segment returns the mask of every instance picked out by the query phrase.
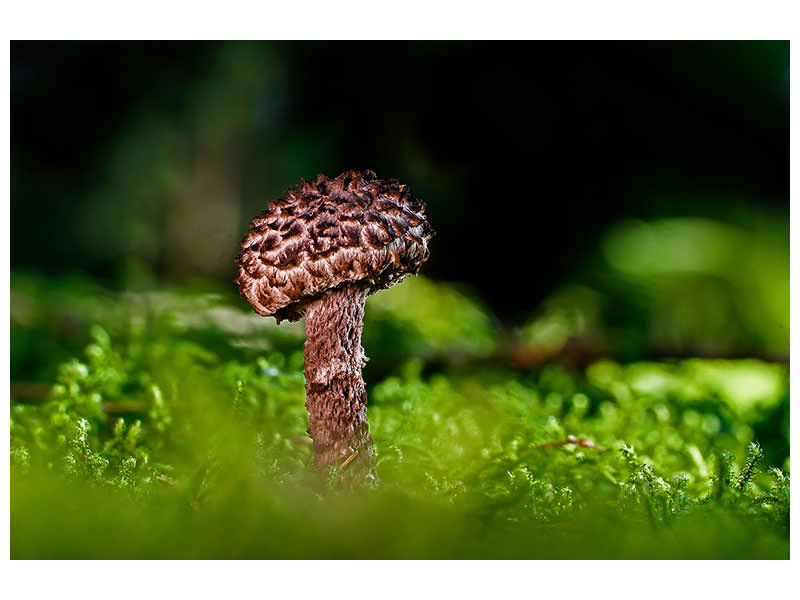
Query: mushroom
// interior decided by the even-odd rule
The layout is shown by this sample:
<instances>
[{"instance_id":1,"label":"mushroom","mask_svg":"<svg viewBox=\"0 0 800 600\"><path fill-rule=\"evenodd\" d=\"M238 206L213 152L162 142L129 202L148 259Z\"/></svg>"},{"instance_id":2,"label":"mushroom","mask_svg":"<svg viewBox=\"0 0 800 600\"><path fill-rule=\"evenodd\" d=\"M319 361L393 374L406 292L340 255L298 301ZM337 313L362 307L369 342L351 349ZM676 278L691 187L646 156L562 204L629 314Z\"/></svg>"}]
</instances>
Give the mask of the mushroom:
<instances>
[{"instance_id":1,"label":"mushroom","mask_svg":"<svg viewBox=\"0 0 800 600\"><path fill-rule=\"evenodd\" d=\"M352 480L367 485L376 482L374 453L366 416L367 393L361 371L367 360L361 344L365 300L369 295L396 284L410 274L416 274L429 255L427 244L434 232L425 217L425 204L413 196L407 187L396 180L379 180L373 171L347 171L333 179L320 174L314 183L303 180L253 220L235 263L239 266L238 287L259 315L274 316L277 322L305 319L306 340L304 345L306 404L309 415L308 432L314 441L316 470L325 478L335 465Z\"/></svg>"}]
</instances>

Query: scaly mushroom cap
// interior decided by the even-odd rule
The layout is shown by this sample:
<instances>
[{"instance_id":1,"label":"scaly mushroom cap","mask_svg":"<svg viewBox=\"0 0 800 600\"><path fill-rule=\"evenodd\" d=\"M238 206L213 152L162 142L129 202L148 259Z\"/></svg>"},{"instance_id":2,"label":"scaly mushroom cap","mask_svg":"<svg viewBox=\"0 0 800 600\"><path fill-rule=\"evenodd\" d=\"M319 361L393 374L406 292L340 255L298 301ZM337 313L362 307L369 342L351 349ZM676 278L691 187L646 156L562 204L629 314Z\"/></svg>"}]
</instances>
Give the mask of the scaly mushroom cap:
<instances>
[{"instance_id":1,"label":"scaly mushroom cap","mask_svg":"<svg viewBox=\"0 0 800 600\"><path fill-rule=\"evenodd\" d=\"M396 180L379 180L373 171L348 171L331 180L320 173L315 184L304 180L253 220L249 233L241 240L242 249L235 262L240 268L236 281L241 292L259 314L294 321L302 317L305 307L328 291L346 285L357 285L371 293L391 286L410 274L416 274L429 254L427 242L434 233L424 214L425 204L412 196L407 187Z\"/></svg>"}]
</instances>

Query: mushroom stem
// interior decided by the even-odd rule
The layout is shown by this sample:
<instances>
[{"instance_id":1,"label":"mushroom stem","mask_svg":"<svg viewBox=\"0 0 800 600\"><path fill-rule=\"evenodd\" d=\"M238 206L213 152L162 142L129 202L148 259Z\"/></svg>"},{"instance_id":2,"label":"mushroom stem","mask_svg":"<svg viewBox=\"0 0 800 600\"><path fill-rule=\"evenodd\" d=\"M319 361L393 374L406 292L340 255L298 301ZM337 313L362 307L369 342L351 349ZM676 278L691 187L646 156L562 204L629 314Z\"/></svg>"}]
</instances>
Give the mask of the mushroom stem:
<instances>
[{"instance_id":1,"label":"mushroom stem","mask_svg":"<svg viewBox=\"0 0 800 600\"><path fill-rule=\"evenodd\" d=\"M332 291L309 305L305 312L306 341L304 347L306 391L306 407L309 413L309 433L314 441L316 469L326 479L334 466L341 471L339 478L349 487L370 486L376 484L375 457L366 415L367 394L361 371L367 360L361 342L365 301L368 295L367 291L354 286L347 286Z\"/></svg>"}]
</instances>

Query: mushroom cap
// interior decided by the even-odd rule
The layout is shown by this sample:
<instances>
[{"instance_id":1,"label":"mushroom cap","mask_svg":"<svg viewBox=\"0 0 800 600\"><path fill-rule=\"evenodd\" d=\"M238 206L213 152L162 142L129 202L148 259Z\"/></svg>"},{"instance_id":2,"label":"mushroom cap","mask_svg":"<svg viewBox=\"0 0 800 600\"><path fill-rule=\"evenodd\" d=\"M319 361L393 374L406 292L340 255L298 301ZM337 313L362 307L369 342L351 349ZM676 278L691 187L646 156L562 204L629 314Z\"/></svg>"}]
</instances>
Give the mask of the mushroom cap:
<instances>
[{"instance_id":1,"label":"mushroom cap","mask_svg":"<svg viewBox=\"0 0 800 600\"><path fill-rule=\"evenodd\" d=\"M371 293L392 286L409 274L416 274L429 255L427 244L434 232L424 214L425 204L413 196L407 187L396 180L379 180L374 172L347 171L333 179L320 174L314 183L303 180L252 220L249 233L241 240L242 249L236 260L240 270L236 281L242 293L259 314L294 321L302 317L306 306L330 290L348 285L355 285Z\"/></svg>"}]
</instances>

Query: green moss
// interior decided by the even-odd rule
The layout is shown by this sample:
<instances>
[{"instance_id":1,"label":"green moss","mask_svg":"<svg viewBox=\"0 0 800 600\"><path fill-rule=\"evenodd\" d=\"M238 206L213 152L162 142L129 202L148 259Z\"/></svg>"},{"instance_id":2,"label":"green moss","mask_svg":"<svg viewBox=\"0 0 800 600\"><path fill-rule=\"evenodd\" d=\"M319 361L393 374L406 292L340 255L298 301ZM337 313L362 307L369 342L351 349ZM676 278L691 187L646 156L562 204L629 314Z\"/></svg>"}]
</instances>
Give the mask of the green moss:
<instances>
[{"instance_id":1,"label":"green moss","mask_svg":"<svg viewBox=\"0 0 800 600\"><path fill-rule=\"evenodd\" d=\"M478 307L449 289L426 282L413 294L427 296L423 306L407 310L412 294L372 304L369 324L377 339L400 330L426 348L394 368L370 387L370 419L382 482L380 489L349 497L323 486L310 467L312 449L306 434L300 329L277 327L219 295L172 292L121 296L106 304L84 290L60 299L73 319L86 320L64 344L85 349L36 372L54 374L45 397L12 393L11 420L12 495L11 553L16 558L353 558L530 558L539 557L788 558L789 475L775 465L788 465L788 437L779 417L788 410L788 374L785 367L753 360L618 364L603 360L578 373L555 364L524 372L487 359L466 370L440 359L452 346L475 359L500 344L499 334ZM48 295L30 294L23 329L30 338L48 330ZM428 331L420 324L429 319L440 324Z\"/></svg>"}]
</instances>

